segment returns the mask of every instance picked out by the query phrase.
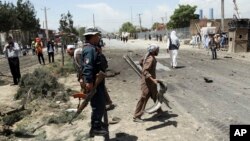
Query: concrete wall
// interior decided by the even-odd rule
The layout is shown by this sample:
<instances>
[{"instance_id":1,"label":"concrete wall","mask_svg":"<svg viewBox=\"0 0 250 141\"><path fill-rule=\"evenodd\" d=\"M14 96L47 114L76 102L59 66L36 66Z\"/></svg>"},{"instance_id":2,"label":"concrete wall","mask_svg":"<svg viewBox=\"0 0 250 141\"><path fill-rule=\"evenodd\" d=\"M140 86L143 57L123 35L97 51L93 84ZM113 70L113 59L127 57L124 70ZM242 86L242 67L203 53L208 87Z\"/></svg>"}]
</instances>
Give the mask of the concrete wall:
<instances>
[{"instance_id":1,"label":"concrete wall","mask_svg":"<svg viewBox=\"0 0 250 141\"><path fill-rule=\"evenodd\" d=\"M191 35L196 34L197 34L197 30L195 26L195 22L196 23L201 27L199 28L204 27L205 27L209 21L210 22L212 23L211 27L212 26L216 27L216 32L219 32L221 24L221 20L219 19L210 20L210 19L194 19L190 21L190 33ZM228 23L233 19L224 19L224 28L225 32L228 32L229 28Z\"/></svg>"},{"instance_id":2,"label":"concrete wall","mask_svg":"<svg viewBox=\"0 0 250 141\"><path fill-rule=\"evenodd\" d=\"M229 34L229 47L228 52L236 53L239 52L247 52L248 48L248 41L249 43L248 38L249 40L248 33L248 29L244 28L238 28L233 31L230 31Z\"/></svg>"}]
</instances>

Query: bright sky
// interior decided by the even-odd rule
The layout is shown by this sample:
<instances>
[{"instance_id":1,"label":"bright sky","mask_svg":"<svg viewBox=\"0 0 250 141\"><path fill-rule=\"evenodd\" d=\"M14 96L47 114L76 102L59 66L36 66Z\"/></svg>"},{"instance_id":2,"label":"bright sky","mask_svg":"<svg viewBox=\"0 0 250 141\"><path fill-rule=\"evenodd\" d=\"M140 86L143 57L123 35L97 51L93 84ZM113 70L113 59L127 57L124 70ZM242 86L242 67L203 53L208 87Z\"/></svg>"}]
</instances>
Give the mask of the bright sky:
<instances>
[{"instance_id":1,"label":"bright sky","mask_svg":"<svg viewBox=\"0 0 250 141\"><path fill-rule=\"evenodd\" d=\"M111 32L118 31L122 24L127 21L131 22L135 25L139 25L139 18L138 14L141 14L141 18L142 26L145 27L150 28L154 22L164 22L168 21L170 17L173 13L174 9L178 7L178 4L183 4L198 5L196 13L199 14L199 10L202 9L203 11L203 16L210 18L209 17L209 9L213 7L214 13L214 18L220 18L221 13L220 10L220 0L29 0L34 6L37 12L37 16L40 20L41 27L45 26L43 23L45 18L44 13L41 9L48 8L47 12L48 22L48 28L51 29L58 30L59 25L60 15L69 11L73 15L74 27L88 26L87 27L93 26L93 13L95 18L95 26L101 27L103 30ZM249 0L236 0L242 17L245 18L250 18ZM232 18L234 10L233 0L225 0L225 18ZM5 0L16 4L17 0Z\"/></svg>"}]
</instances>

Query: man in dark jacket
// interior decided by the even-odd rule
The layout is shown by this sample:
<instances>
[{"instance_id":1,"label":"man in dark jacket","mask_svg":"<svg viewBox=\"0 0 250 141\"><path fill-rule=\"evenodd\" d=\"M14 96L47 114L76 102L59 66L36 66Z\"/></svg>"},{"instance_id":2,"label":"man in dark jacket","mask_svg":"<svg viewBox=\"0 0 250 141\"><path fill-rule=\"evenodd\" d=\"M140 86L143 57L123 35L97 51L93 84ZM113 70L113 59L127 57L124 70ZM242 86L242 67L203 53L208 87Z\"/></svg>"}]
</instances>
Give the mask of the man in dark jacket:
<instances>
[{"instance_id":1,"label":"man in dark jacket","mask_svg":"<svg viewBox=\"0 0 250 141\"><path fill-rule=\"evenodd\" d=\"M50 64L52 62L50 61L54 62L54 44L50 39L47 44L47 49L49 61ZM53 60L51 60L51 59L52 59Z\"/></svg>"}]
</instances>

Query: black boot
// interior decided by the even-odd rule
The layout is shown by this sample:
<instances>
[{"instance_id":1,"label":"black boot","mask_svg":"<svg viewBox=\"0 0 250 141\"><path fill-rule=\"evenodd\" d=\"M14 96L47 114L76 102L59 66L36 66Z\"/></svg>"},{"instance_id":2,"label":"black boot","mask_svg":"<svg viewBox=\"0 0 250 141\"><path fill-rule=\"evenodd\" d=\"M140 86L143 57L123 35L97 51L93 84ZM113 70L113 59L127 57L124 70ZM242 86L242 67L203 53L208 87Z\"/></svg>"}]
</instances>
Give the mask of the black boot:
<instances>
[{"instance_id":1,"label":"black boot","mask_svg":"<svg viewBox=\"0 0 250 141\"><path fill-rule=\"evenodd\" d=\"M91 128L89 134L90 137L99 136L103 136L109 133L108 132L104 127L103 127L99 127L101 128Z\"/></svg>"}]
</instances>

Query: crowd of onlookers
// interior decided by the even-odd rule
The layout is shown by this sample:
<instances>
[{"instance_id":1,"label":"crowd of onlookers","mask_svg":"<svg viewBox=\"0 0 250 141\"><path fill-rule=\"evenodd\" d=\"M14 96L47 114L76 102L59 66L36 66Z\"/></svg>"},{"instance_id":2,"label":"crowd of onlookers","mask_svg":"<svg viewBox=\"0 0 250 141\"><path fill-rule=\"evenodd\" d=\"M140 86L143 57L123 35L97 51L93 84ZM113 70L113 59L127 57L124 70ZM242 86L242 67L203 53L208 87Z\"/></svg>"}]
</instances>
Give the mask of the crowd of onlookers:
<instances>
[{"instance_id":1,"label":"crowd of onlookers","mask_svg":"<svg viewBox=\"0 0 250 141\"><path fill-rule=\"evenodd\" d=\"M54 61L55 44L54 43L52 40L48 40L46 45L44 45L44 44L40 38L37 38L33 41L32 41L31 45L27 45L23 46L22 44L15 42L15 41L12 36L8 36L10 37L7 37L7 42L4 46L3 51L5 57L8 61L8 62L13 79L14 85L17 85L19 82L21 77L20 68L20 62L19 57L22 56L26 56L31 51L33 55L37 55L39 63L43 65L45 65L44 53L43 49L46 48L47 48L48 59L49 63L53 63Z\"/></svg>"},{"instance_id":2,"label":"crowd of onlookers","mask_svg":"<svg viewBox=\"0 0 250 141\"><path fill-rule=\"evenodd\" d=\"M209 36L212 36L215 41L216 46L219 51L220 48L224 48L226 47L224 46L228 44L228 39L227 34L207 34L203 36L202 37L199 33L197 34L192 36L191 40L189 44L193 46L193 47L197 47L200 48L201 46L201 44L204 48L208 48Z\"/></svg>"}]
</instances>

